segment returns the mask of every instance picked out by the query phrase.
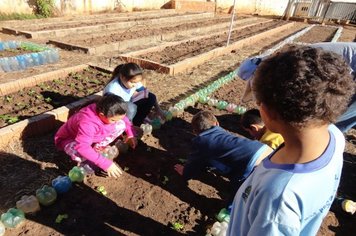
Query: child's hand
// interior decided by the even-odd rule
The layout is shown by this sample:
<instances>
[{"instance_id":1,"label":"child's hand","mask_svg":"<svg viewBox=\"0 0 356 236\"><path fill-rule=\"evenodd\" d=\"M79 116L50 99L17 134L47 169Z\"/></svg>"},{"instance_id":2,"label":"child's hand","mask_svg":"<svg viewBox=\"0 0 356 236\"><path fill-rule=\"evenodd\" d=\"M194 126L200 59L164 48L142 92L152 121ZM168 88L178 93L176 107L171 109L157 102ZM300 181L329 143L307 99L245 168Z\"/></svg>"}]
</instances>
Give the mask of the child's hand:
<instances>
[{"instance_id":1,"label":"child's hand","mask_svg":"<svg viewBox=\"0 0 356 236\"><path fill-rule=\"evenodd\" d=\"M111 177L117 178L121 176L119 175L122 175L123 171L122 170L116 163L112 163L108 169L107 170L108 176Z\"/></svg>"},{"instance_id":2,"label":"child's hand","mask_svg":"<svg viewBox=\"0 0 356 236\"><path fill-rule=\"evenodd\" d=\"M133 149L135 149L137 145L137 138L135 137L130 137L132 138L128 138L126 141L127 144Z\"/></svg>"},{"instance_id":3,"label":"child's hand","mask_svg":"<svg viewBox=\"0 0 356 236\"><path fill-rule=\"evenodd\" d=\"M176 164L174 167L175 171L180 175L183 175L184 167L184 166L180 164Z\"/></svg>"}]
</instances>

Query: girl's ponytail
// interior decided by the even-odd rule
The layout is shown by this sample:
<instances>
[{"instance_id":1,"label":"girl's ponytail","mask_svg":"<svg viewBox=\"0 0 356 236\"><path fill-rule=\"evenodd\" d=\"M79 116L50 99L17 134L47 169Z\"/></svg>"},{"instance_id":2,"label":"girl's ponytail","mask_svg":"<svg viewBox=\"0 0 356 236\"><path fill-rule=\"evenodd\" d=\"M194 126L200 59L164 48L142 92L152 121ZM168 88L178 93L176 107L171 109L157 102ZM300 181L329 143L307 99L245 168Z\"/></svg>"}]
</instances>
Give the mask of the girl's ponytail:
<instances>
[{"instance_id":1,"label":"girl's ponytail","mask_svg":"<svg viewBox=\"0 0 356 236\"><path fill-rule=\"evenodd\" d=\"M121 73L121 71L125 64L121 64L117 66L116 66L112 73L112 75L110 81L107 83L109 83L115 79L115 78L119 78L119 76Z\"/></svg>"}]
</instances>

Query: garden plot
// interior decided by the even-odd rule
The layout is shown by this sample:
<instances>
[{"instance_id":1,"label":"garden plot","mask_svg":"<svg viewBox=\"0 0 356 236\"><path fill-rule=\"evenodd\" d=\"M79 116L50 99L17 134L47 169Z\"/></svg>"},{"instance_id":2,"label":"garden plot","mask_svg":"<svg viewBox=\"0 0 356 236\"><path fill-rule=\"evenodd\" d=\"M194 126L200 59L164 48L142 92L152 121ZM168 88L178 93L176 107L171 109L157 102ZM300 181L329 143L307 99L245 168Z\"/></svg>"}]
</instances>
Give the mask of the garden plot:
<instances>
[{"instance_id":1,"label":"garden plot","mask_svg":"<svg viewBox=\"0 0 356 236\"><path fill-rule=\"evenodd\" d=\"M170 16L162 17L158 15L154 18L151 19L137 20L134 19L130 21L120 22L115 21L112 23L103 23L91 25L90 21L86 23L74 24L72 23L65 26L60 26L57 28L55 24L48 29L40 30L40 28L34 27L26 27L25 31L21 30L3 27L3 31L7 33L11 33L15 34L24 35L27 37L36 38L61 37L73 34L84 33L89 33L97 31L115 30L133 27L137 25L149 25L153 24L174 23L181 21L185 21L194 20L213 17L215 15L212 13L186 13L181 15L169 17Z\"/></svg>"},{"instance_id":2,"label":"garden plot","mask_svg":"<svg viewBox=\"0 0 356 236\"><path fill-rule=\"evenodd\" d=\"M51 40L48 42L62 48L72 50L79 50L91 54L101 54L110 51L122 51L128 48L139 46L143 46L169 40L174 40L178 37L182 37L186 38L204 34L214 31L220 31L229 27L229 17L217 17L219 18L206 19L164 27L159 27L155 26L151 27L137 27L137 30L129 29L119 32L116 31L109 34L80 35L75 37ZM253 18L238 19L233 26L238 27L242 25L257 22L265 21L266 20L252 17Z\"/></svg>"},{"instance_id":3,"label":"garden plot","mask_svg":"<svg viewBox=\"0 0 356 236\"><path fill-rule=\"evenodd\" d=\"M118 22L140 21L145 20L155 19L163 17L171 17L187 15L187 13L180 13L172 12L174 13L164 14L157 14L137 16L138 15L130 16L118 16L107 18L108 17L103 18L89 19L74 21L67 22L65 21L53 23L43 24L37 25L30 27L30 31L35 31L33 32L41 31L57 29L63 29L81 27L97 25L102 24L108 24ZM16 28L21 31L28 30L28 26L20 26ZM196 13L189 13L192 14L198 14Z\"/></svg>"},{"instance_id":4,"label":"garden plot","mask_svg":"<svg viewBox=\"0 0 356 236\"><path fill-rule=\"evenodd\" d=\"M136 17L141 17L145 15L158 15L163 16L177 13L175 9L165 9L163 10L159 10L141 11L125 13L121 12L103 13L89 14L69 16L57 17L46 18L38 19L34 19L21 21L17 20L12 20L1 22L9 26L30 27L34 25L46 25L55 24L61 22L73 22L91 20L101 18L127 17L138 18Z\"/></svg>"},{"instance_id":5,"label":"garden plot","mask_svg":"<svg viewBox=\"0 0 356 236\"><path fill-rule=\"evenodd\" d=\"M0 146L4 146L13 139L21 137L38 135L53 129L59 121L66 120L70 112L77 107L93 101L95 98L94 94L102 90L111 78L110 70L88 65L80 65L78 66L59 70L20 80L17 87L15 83L8 83L1 87L2 97L0 101L0 127L6 127L0 130L1 141Z\"/></svg>"},{"instance_id":6,"label":"garden plot","mask_svg":"<svg viewBox=\"0 0 356 236\"><path fill-rule=\"evenodd\" d=\"M153 135L145 137L144 142L133 152L120 156L118 163L126 170L123 176L117 180L96 176L92 176L86 179L84 184L75 184L69 193L59 196L56 202L51 207L42 207L41 211L35 215L26 215L28 220L22 225L15 229L8 229L6 233L12 235L101 235L205 235L207 230L215 220L215 215L224 206L227 195L227 184L225 180L208 173L198 180L189 180L189 188L184 184L179 176L173 171L173 165L186 157L192 136L190 125L191 117L200 109L199 105L188 109L182 116L167 123L159 130L154 131ZM66 175L73 165L65 154L56 151L53 145L53 133L39 138L27 139L8 145L1 155L0 164L3 168L1 173L2 187L7 190L0 195L0 211L4 212L10 207L24 194L33 194L35 190L45 184L49 184L52 179L59 175ZM203 64L190 73L175 76L159 74L150 70L146 75L149 89L165 102L173 101L178 98L187 96L194 90L205 86L209 81L213 81L230 71L235 69L242 60L250 56L258 54L292 33L305 26L297 24L296 26L268 37L268 41L264 38L239 50L212 60ZM236 116L219 111L216 113L222 126L234 132L235 128ZM339 226L335 222L328 225L338 227L337 231L342 235L346 235L353 229L352 224L342 221ZM68 218L59 223L55 223L55 219L60 214L67 214ZM104 186L107 192L106 197L95 190L100 186ZM324 224L325 235L334 235L330 229ZM244 86L243 81L237 80L242 84L230 84L243 90ZM181 230L172 230L173 225L183 226ZM329 222L337 221L334 215ZM239 100L241 94L237 93L236 96ZM348 152L355 154L352 150Z\"/></svg>"},{"instance_id":7,"label":"garden plot","mask_svg":"<svg viewBox=\"0 0 356 236\"><path fill-rule=\"evenodd\" d=\"M203 36L177 42L168 43L155 47L122 55L121 58L126 61L134 62L139 64L144 68L155 69L163 73L175 74L180 72L185 71L210 59L239 48L263 37L276 33L294 25L294 23L285 24L287 22L270 20L266 22L253 24L240 27L232 31L230 42L232 43L227 47L226 46L227 32L214 34L207 36Z\"/></svg>"},{"instance_id":8,"label":"garden plot","mask_svg":"<svg viewBox=\"0 0 356 236\"><path fill-rule=\"evenodd\" d=\"M352 26L343 26L343 30L341 36L338 41L341 42L355 42L356 40L356 33L355 35L356 28Z\"/></svg>"},{"instance_id":9,"label":"garden plot","mask_svg":"<svg viewBox=\"0 0 356 236\"><path fill-rule=\"evenodd\" d=\"M322 26L315 26L308 32L302 36L297 39L296 42L311 43L326 42L331 41L334 35L337 30L338 29L334 27Z\"/></svg>"}]
</instances>

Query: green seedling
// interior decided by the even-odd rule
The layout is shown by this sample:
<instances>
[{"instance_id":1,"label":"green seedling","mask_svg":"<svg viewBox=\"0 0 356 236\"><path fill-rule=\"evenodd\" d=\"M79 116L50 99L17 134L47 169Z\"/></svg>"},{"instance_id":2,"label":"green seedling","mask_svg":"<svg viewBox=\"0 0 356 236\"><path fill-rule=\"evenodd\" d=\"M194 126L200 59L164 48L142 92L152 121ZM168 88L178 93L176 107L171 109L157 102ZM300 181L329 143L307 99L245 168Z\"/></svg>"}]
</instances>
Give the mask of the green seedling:
<instances>
[{"instance_id":1,"label":"green seedling","mask_svg":"<svg viewBox=\"0 0 356 236\"><path fill-rule=\"evenodd\" d=\"M126 172L129 171L129 167L124 167L124 171Z\"/></svg>"},{"instance_id":2,"label":"green seedling","mask_svg":"<svg viewBox=\"0 0 356 236\"><path fill-rule=\"evenodd\" d=\"M174 222L173 224L172 222L172 227L171 228L177 231L181 231L184 227L184 224L183 224L179 222Z\"/></svg>"},{"instance_id":3,"label":"green seedling","mask_svg":"<svg viewBox=\"0 0 356 236\"><path fill-rule=\"evenodd\" d=\"M166 185L168 183L169 179L167 176L162 177L164 178L162 182L162 184Z\"/></svg>"},{"instance_id":4,"label":"green seedling","mask_svg":"<svg viewBox=\"0 0 356 236\"><path fill-rule=\"evenodd\" d=\"M49 97L48 97L44 99L45 101L45 102L49 103L53 100Z\"/></svg>"},{"instance_id":5,"label":"green seedling","mask_svg":"<svg viewBox=\"0 0 356 236\"><path fill-rule=\"evenodd\" d=\"M182 163L186 163L187 159L181 158L177 159Z\"/></svg>"},{"instance_id":6,"label":"green seedling","mask_svg":"<svg viewBox=\"0 0 356 236\"><path fill-rule=\"evenodd\" d=\"M91 83L97 84L95 85L101 84L101 81L97 80L98 79L94 79L90 81L92 82Z\"/></svg>"},{"instance_id":7,"label":"green seedling","mask_svg":"<svg viewBox=\"0 0 356 236\"><path fill-rule=\"evenodd\" d=\"M28 93L29 96L33 96L36 92L35 90L30 90Z\"/></svg>"},{"instance_id":8,"label":"green seedling","mask_svg":"<svg viewBox=\"0 0 356 236\"><path fill-rule=\"evenodd\" d=\"M105 196L106 194L107 196L107 191L106 191L104 186L99 186L99 188L98 186L96 190L100 193Z\"/></svg>"},{"instance_id":9,"label":"green seedling","mask_svg":"<svg viewBox=\"0 0 356 236\"><path fill-rule=\"evenodd\" d=\"M0 115L0 119L4 120L7 124L12 124L17 122L18 120L19 122L19 117L15 117L8 115Z\"/></svg>"},{"instance_id":10,"label":"green seedling","mask_svg":"<svg viewBox=\"0 0 356 236\"><path fill-rule=\"evenodd\" d=\"M68 218L68 214L60 214L56 217L55 222L56 223L60 224L63 220L63 219L67 219Z\"/></svg>"},{"instance_id":11,"label":"green seedling","mask_svg":"<svg viewBox=\"0 0 356 236\"><path fill-rule=\"evenodd\" d=\"M9 95L6 95L5 97L5 101L9 103L12 102L13 98Z\"/></svg>"},{"instance_id":12,"label":"green seedling","mask_svg":"<svg viewBox=\"0 0 356 236\"><path fill-rule=\"evenodd\" d=\"M87 92L88 94L92 94L96 91L93 89L87 89Z\"/></svg>"}]
</instances>

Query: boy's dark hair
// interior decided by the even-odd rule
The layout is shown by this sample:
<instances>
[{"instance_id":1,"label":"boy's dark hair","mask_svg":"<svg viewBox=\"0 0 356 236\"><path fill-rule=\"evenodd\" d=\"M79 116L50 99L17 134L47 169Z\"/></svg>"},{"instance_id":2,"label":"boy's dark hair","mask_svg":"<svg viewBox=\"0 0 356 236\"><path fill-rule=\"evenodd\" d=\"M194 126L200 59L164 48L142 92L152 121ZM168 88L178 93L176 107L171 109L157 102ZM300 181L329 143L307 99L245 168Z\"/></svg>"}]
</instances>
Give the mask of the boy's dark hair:
<instances>
[{"instance_id":1,"label":"boy's dark hair","mask_svg":"<svg viewBox=\"0 0 356 236\"><path fill-rule=\"evenodd\" d=\"M260 113L258 109L251 109L247 111L241 116L241 118L240 122L243 128L248 129L253 125L257 124L260 125L264 125L264 124L261 118Z\"/></svg>"},{"instance_id":2,"label":"boy's dark hair","mask_svg":"<svg viewBox=\"0 0 356 236\"><path fill-rule=\"evenodd\" d=\"M119 77L120 75L124 77L127 81L131 80L132 78L138 75L142 75L143 73L143 71L141 67L135 63L124 63L126 64L121 64L117 66L114 70L110 81L114 80L114 79Z\"/></svg>"},{"instance_id":3,"label":"boy's dark hair","mask_svg":"<svg viewBox=\"0 0 356 236\"><path fill-rule=\"evenodd\" d=\"M193 116L191 123L192 125L193 131L199 134L200 133L211 128L212 127L216 125L217 119L212 112L208 111L201 111L199 112Z\"/></svg>"},{"instance_id":4,"label":"boy's dark hair","mask_svg":"<svg viewBox=\"0 0 356 236\"><path fill-rule=\"evenodd\" d=\"M97 113L102 113L108 118L119 115L124 115L127 111L127 103L120 97L116 95L109 93L107 93L100 99L96 102L96 109Z\"/></svg>"},{"instance_id":5,"label":"boy's dark hair","mask_svg":"<svg viewBox=\"0 0 356 236\"><path fill-rule=\"evenodd\" d=\"M338 55L318 48L304 47L298 47L276 54L265 60L258 67L252 84L257 102L265 104L267 108L277 113L281 119L296 127L304 127L310 124L320 125L335 122L336 118L344 111L351 96L354 92L354 85L352 81L349 68L345 61Z\"/></svg>"}]
</instances>

